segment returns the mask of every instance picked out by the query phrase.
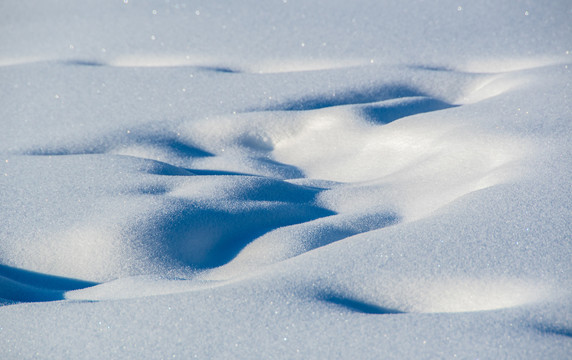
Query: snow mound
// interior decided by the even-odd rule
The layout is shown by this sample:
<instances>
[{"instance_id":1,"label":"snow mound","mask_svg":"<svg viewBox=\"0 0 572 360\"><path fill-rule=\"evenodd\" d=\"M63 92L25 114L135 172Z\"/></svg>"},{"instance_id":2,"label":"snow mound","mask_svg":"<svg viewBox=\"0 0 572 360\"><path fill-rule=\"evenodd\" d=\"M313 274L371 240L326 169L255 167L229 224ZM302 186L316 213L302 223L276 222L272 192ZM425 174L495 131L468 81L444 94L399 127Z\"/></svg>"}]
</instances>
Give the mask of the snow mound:
<instances>
[{"instance_id":1,"label":"snow mound","mask_svg":"<svg viewBox=\"0 0 572 360\"><path fill-rule=\"evenodd\" d=\"M572 200L571 10L567 2L486 1L475 4L415 1L406 4L367 0L322 2L290 0L266 2L248 0L231 4L197 1L105 1L0 3L0 28L3 38L0 53L0 306L0 358L425 358L570 358L571 348Z\"/></svg>"}]
</instances>

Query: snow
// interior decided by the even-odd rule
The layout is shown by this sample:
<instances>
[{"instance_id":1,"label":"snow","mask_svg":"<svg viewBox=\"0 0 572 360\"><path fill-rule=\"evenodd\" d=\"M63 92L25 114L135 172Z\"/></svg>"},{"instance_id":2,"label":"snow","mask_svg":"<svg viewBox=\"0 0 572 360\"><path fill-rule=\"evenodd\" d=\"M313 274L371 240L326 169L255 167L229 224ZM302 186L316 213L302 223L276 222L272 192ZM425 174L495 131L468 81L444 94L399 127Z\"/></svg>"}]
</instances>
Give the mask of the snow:
<instances>
[{"instance_id":1,"label":"snow","mask_svg":"<svg viewBox=\"0 0 572 360\"><path fill-rule=\"evenodd\" d=\"M436 2L250 0L238 2L176 1L5 1L0 4L0 219L0 358L41 358L465 358L564 359L572 356L572 100L572 5L565 1L543 3L530 1Z\"/></svg>"}]
</instances>

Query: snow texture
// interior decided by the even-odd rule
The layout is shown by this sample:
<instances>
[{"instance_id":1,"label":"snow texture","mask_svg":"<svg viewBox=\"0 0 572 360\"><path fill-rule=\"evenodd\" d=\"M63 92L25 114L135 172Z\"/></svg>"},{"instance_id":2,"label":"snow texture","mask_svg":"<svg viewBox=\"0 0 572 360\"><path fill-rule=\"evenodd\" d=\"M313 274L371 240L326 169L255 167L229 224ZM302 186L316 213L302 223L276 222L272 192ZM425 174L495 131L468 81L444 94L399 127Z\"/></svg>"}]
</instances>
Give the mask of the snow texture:
<instances>
[{"instance_id":1,"label":"snow texture","mask_svg":"<svg viewBox=\"0 0 572 360\"><path fill-rule=\"evenodd\" d=\"M236 1L8 1L0 2L0 337L0 359L288 358L313 359L342 358L378 359L447 358L564 359L572 356L572 3L568 1L351 1L254 0Z\"/></svg>"}]
</instances>

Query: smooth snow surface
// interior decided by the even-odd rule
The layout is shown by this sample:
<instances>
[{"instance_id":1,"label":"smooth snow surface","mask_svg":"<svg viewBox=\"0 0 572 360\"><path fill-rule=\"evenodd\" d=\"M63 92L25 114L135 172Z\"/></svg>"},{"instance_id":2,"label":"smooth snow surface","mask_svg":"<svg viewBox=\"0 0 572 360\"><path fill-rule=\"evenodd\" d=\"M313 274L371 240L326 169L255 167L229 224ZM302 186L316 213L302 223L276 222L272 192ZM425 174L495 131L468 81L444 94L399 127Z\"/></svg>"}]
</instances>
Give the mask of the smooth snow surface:
<instances>
[{"instance_id":1,"label":"smooth snow surface","mask_svg":"<svg viewBox=\"0 0 572 360\"><path fill-rule=\"evenodd\" d=\"M0 349L0 359L284 358L317 359L457 358L572 359L572 3L568 1L304 1L89 1L4 1L0 3Z\"/></svg>"}]
</instances>

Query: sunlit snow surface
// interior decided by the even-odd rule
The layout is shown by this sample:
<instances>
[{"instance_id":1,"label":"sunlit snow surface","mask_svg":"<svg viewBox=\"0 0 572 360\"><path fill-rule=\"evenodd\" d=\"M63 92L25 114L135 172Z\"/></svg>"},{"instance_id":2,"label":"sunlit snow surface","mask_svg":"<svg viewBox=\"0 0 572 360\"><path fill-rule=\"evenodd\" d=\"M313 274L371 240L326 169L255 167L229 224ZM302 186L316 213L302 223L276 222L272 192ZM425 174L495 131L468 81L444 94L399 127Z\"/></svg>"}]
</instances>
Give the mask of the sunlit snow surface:
<instances>
[{"instance_id":1,"label":"sunlit snow surface","mask_svg":"<svg viewBox=\"0 0 572 360\"><path fill-rule=\"evenodd\" d=\"M124 1L7 1L0 3L0 304L0 359L122 358L302 358L466 358L563 359L572 357L572 6L568 1L400 2L376 1Z\"/></svg>"}]
</instances>

